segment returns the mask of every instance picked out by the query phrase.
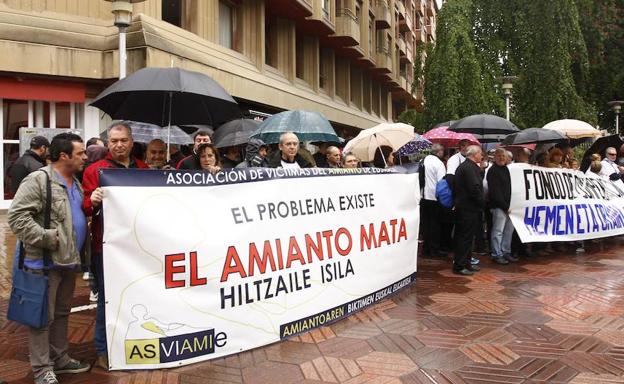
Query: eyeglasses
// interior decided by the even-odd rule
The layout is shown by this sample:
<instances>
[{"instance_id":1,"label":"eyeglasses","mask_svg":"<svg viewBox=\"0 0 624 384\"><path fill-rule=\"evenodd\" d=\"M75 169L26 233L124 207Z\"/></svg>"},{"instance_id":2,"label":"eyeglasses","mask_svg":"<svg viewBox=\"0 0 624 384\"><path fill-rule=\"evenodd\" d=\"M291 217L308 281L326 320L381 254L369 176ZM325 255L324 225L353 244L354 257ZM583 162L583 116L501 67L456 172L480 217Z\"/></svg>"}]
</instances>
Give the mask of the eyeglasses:
<instances>
[{"instance_id":1,"label":"eyeglasses","mask_svg":"<svg viewBox=\"0 0 624 384\"><path fill-rule=\"evenodd\" d=\"M608 156L615 156L618 154L614 153L607 153Z\"/></svg>"}]
</instances>

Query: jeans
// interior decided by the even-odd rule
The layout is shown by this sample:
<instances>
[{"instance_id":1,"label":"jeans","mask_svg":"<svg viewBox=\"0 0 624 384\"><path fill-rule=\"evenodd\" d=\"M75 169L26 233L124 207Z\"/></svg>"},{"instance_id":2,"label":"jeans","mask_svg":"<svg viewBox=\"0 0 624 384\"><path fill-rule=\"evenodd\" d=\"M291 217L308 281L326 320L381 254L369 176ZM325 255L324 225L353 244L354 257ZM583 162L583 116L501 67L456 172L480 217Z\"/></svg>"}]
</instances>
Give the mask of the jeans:
<instances>
[{"instance_id":1,"label":"jeans","mask_svg":"<svg viewBox=\"0 0 624 384\"><path fill-rule=\"evenodd\" d=\"M494 258L500 257L511 254L511 244L514 227L507 213L498 208L491 209L492 215L491 247L491 256Z\"/></svg>"},{"instance_id":2,"label":"jeans","mask_svg":"<svg viewBox=\"0 0 624 384\"><path fill-rule=\"evenodd\" d=\"M68 319L71 309L71 303L75 289L76 271L72 269L53 269L48 272L48 325L42 329L29 328L28 336L29 340L30 363L35 377L39 377L48 371L67 365L70 361L68 354Z\"/></svg>"},{"instance_id":3,"label":"jeans","mask_svg":"<svg viewBox=\"0 0 624 384\"><path fill-rule=\"evenodd\" d=\"M94 340L96 354L98 356L107 356L106 318L105 317L105 300L104 281L103 260L101 251L94 253L92 258L93 264L93 272L97 283L98 301L97 299L96 320Z\"/></svg>"}]
</instances>

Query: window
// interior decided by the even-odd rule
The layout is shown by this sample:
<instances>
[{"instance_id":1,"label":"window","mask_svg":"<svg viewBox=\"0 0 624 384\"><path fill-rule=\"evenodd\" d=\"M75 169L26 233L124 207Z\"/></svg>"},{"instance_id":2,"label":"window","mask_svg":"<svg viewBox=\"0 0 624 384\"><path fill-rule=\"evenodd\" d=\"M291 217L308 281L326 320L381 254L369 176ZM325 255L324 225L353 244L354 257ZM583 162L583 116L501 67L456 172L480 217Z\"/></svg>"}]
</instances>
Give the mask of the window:
<instances>
[{"instance_id":1,"label":"window","mask_svg":"<svg viewBox=\"0 0 624 384\"><path fill-rule=\"evenodd\" d=\"M296 77L300 79L305 79L305 43L302 35L298 31L296 34Z\"/></svg>"},{"instance_id":2,"label":"window","mask_svg":"<svg viewBox=\"0 0 624 384\"><path fill-rule=\"evenodd\" d=\"M277 56L277 31L274 20L265 20L265 63L277 69L278 63Z\"/></svg>"},{"instance_id":3,"label":"window","mask_svg":"<svg viewBox=\"0 0 624 384\"><path fill-rule=\"evenodd\" d=\"M330 71L331 59L330 52L328 48L319 47L319 87L324 90L328 92L328 87L330 83Z\"/></svg>"},{"instance_id":4,"label":"window","mask_svg":"<svg viewBox=\"0 0 624 384\"><path fill-rule=\"evenodd\" d=\"M360 109L362 105L362 72L359 68L351 67L350 86L350 99L351 103L355 104Z\"/></svg>"},{"instance_id":5,"label":"window","mask_svg":"<svg viewBox=\"0 0 624 384\"><path fill-rule=\"evenodd\" d=\"M357 0L356 3L356 21L359 23L361 21L362 15L362 0Z\"/></svg>"},{"instance_id":6,"label":"window","mask_svg":"<svg viewBox=\"0 0 624 384\"><path fill-rule=\"evenodd\" d=\"M330 17L331 8L330 4L330 0L323 0L322 3L322 7L323 15L324 17L329 19Z\"/></svg>"},{"instance_id":7,"label":"window","mask_svg":"<svg viewBox=\"0 0 624 384\"><path fill-rule=\"evenodd\" d=\"M373 17L371 17L369 23L369 28L368 39L369 37L368 46L368 51L370 56L374 55L373 54L375 45L374 46L375 30L375 21Z\"/></svg>"},{"instance_id":8,"label":"window","mask_svg":"<svg viewBox=\"0 0 624 384\"><path fill-rule=\"evenodd\" d=\"M182 0L162 0L162 20L176 26L181 27L182 13L182 3L181 5Z\"/></svg>"},{"instance_id":9,"label":"window","mask_svg":"<svg viewBox=\"0 0 624 384\"><path fill-rule=\"evenodd\" d=\"M233 49L233 42L234 38L233 34L234 28L234 14L233 7L228 3L224 1L219 1L219 43L220 45L228 48Z\"/></svg>"}]
</instances>

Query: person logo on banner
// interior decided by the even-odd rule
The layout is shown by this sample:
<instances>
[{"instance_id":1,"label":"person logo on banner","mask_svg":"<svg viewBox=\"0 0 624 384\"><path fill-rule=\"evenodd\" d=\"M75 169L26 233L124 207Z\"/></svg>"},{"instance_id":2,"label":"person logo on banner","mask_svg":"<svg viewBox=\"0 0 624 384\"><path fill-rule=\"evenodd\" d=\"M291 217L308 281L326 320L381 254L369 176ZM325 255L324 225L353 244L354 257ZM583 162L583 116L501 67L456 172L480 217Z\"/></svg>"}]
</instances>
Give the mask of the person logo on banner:
<instances>
[{"instance_id":1,"label":"person logo on banner","mask_svg":"<svg viewBox=\"0 0 624 384\"><path fill-rule=\"evenodd\" d=\"M131 129L128 123L122 122L113 124L108 128L109 152L105 158L91 165L85 170L83 178L84 194L83 207L87 215L92 216L91 230L92 234L92 247L93 257L92 270L96 278L98 293L94 341L97 357L96 366L108 370L108 359L105 322L105 298L104 275L102 255L103 220L101 213L101 207L104 193L100 187L99 170L109 168L118 168L125 169L132 168L145 169L149 168L145 163L138 159L131 157L131 151L133 147L133 142Z\"/></svg>"},{"instance_id":2,"label":"person logo on banner","mask_svg":"<svg viewBox=\"0 0 624 384\"><path fill-rule=\"evenodd\" d=\"M89 364L80 362L68 356L68 319L75 287L76 275L88 262L90 247L88 235L87 219L82 209L83 191L76 175L83 167L87 157L83 141L77 134L63 133L54 137L50 146L51 165L30 174L24 179L14 198L8 213L8 222L11 228L23 245L20 250L18 273L27 273L47 278L47 287L41 294L47 297L47 308L43 308L42 316L47 316L47 321L42 321L43 327L30 326L28 332L30 361L36 384L58 384L56 374L87 372L90 368ZM19 322L12 315L12 308L9 308L8 318Z\"/></svg>"}]
</instances>

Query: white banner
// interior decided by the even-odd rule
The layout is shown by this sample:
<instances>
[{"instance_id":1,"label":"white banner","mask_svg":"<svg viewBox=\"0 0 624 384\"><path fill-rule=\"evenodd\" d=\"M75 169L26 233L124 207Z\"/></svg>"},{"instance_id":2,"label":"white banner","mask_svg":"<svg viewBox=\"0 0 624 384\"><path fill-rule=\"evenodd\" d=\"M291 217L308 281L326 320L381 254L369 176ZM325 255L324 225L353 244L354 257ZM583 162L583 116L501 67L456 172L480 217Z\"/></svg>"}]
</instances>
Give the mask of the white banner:
<instances>
[{"instance_id":1,"label":"white banner","mask_svg":"<svg viewBox=\"0 0 624 384\"><path fill-rule=\"evenodd\" d=\"M624 184L620 181L612 182L607 178L574 170L538 167L525 164L513 164L509 166L512 188L510 211L511 219L522 242L542 242L584 240L624 234Z\"/></svg>"},{"instance_id":2,"label":"white banner","mask_svg":"<svg viewBox=\"0 0 624 384\"><path fill-rule=\"evenodd\" d=\"M324 169L291 170L256 169L232 170L213 175L201 172L126 170L105 170L100 179L104 187L104 260L106 295L106 324L110 366L114 369L147 369L173 367L224 356L272 343L340 319L391 294L408 285L415 279L419 224L419 191L417 174L404 174L393 171L363 169L345 173Z\"/></svg>"}]
</instances>

